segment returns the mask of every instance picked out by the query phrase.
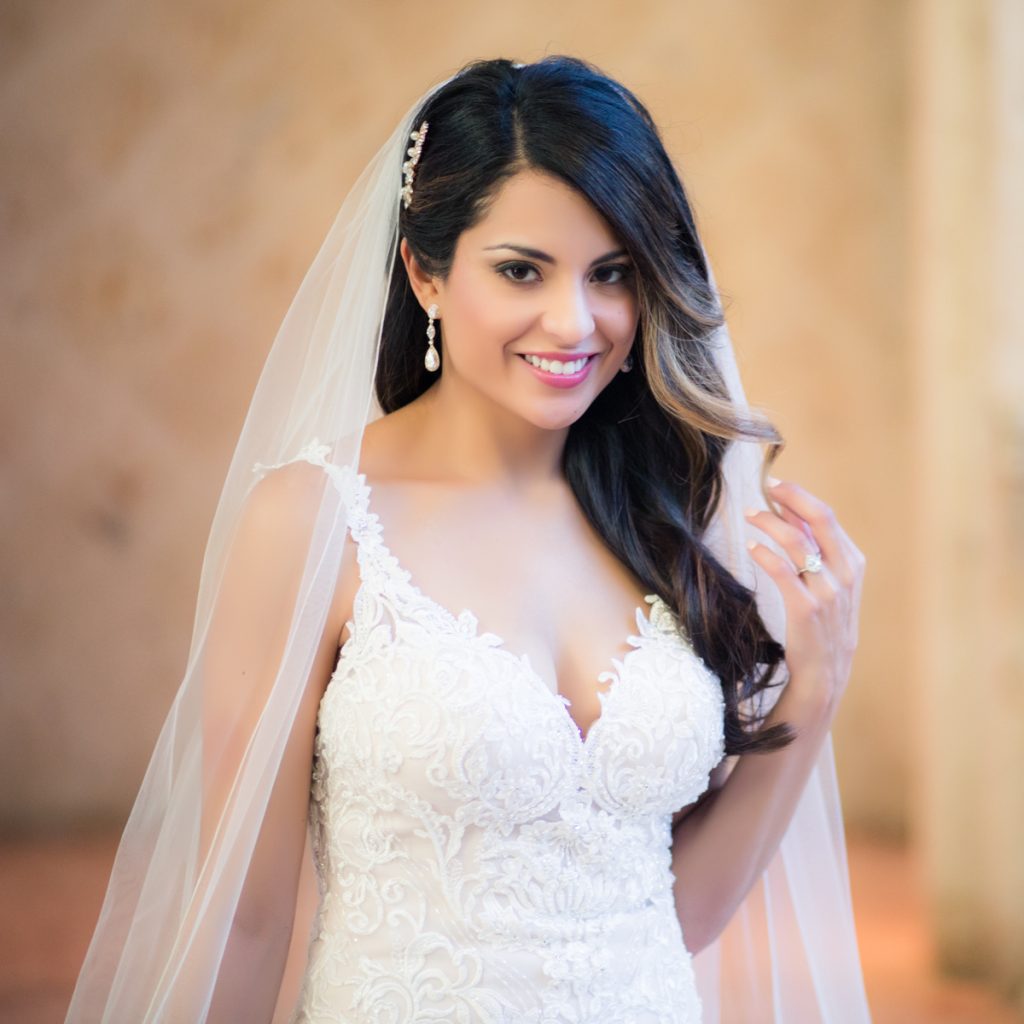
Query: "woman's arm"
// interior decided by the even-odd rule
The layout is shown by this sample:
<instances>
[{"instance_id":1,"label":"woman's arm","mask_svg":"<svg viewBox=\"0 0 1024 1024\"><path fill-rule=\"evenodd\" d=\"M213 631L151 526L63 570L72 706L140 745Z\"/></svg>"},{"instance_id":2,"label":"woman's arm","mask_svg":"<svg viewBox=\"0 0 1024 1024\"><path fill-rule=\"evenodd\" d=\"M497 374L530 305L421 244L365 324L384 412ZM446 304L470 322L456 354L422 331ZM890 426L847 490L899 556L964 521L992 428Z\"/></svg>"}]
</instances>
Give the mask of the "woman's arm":
<instances>
[{"instance_id":1,"label":"woman's arm","mask_svg":"<svg viewBox=\"0 0 1024 1024\"><path fill-rule=\"evenodd\" d=\"M310 542L327 480L321 469L299 461L271 472L253 488L232 543L201 657L203 692L203 806L199 850L219 849L217 827L281 663ZM228 877L246 872L213 990L207 1024L271 1020L290 942L306 830L315 725L320 700L337 659L339 632L348 612L339 598L347 589L337 588L279 765L260 832L247 867L230 862L225 868ZM199 960L217 957L216 926L209 936L198 933ZM213 880L214 899L223 898L223 881ZM346 567L352 564L351 544L346 552ZM186 1005L195 997L184 991Z\"/></svg>"},{"instance_id":2,"label":"woman's arm","mask_svg":"<svg viewBox=\"0 0 1024 1024\"><path fill-rule=\"evenodd\" d=\"M751 555L779 587L786 605L786 660L790 678L765 724L788 723L796 737L786 746L773 752L742 755L721 787L709 793L673 826L672 854L677 909L688 949L694 954L715 940L776 852L810 776L847 683L857 639L857 622L865 559L839 525L831 509L797 484L786 482L772 486L772 496L782 507L781 515L765 509L747 517L777 541L789 557L784 558L765 545L751 545ZM822 572L798 574L794 566L803 566L806 554L820 551Z\"/></svg>"},{"instance_id":3,"label":"woman's arm","mask_svg":"<svg viewBox=\"0 0 1024 1024\"><path fill-rule=\"evenodd\" d=\"M828 731L831 713L823 700L808 699L788 686L765 722L769 725L786 721L797 735L785 748L764 754L748 754L740 757L723 785L711 791L680 820L673 831L672 861L676 882L676 906L688 950L695 954L716 939L771 859L780 844Z\"/></svg>"}]
</instances>

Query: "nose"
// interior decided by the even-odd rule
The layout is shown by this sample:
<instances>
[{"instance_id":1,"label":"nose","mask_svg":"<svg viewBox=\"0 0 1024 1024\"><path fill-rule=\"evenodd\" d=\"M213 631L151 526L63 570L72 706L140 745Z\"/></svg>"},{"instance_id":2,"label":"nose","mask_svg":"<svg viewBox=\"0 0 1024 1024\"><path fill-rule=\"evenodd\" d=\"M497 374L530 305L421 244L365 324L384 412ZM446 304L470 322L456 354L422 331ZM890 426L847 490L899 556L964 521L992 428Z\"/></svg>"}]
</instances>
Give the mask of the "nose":
<instances>
[{"instance_id":1,"label":"nose","mask_svg":"<svg viewBox=\"0 0 1024 1024\"><path fill-rule=\"evenodd\" d=\"M590 301L585 284L571 282L548 292L547 304L541 319L541 325L545 332L562 340L567 347L572 347L593 334L595 325L594 317L590 307Z\"/></svg>"}]
</instances>

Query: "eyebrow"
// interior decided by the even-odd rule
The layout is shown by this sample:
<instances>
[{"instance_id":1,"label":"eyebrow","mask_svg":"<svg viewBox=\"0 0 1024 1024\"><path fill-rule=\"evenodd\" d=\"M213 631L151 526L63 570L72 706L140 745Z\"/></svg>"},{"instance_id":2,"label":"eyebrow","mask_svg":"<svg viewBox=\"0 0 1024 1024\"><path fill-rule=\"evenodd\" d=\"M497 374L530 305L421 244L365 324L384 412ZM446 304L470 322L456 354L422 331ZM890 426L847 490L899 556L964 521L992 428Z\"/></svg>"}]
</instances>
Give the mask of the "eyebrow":
<instances>
[{"instance_id":1,"label":"eyebrow","mask_svg":"<svg viewBox=\"0 0 1024 1024\"><path fill-rule=\"evenodd\" d=\"M508 243L502 243L498 245L486 247L484 251L499 249L507 249L536 260L551 264L555 263L554 258L545 252L531 248ZM620 248L609 252L593 260L589 266L591 267L610 259L628 255L627 249Z\"/></svg>"}]
</instances>

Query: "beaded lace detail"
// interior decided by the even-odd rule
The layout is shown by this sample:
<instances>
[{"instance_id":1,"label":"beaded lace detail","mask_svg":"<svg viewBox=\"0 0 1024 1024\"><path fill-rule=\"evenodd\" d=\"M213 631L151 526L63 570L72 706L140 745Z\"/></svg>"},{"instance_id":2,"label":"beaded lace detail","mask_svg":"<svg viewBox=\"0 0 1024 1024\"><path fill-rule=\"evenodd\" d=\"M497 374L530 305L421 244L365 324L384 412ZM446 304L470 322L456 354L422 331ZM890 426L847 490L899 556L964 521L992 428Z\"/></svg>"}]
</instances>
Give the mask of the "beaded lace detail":
<instances>
[{"instance_id":1,"label":"beaded lace detail","mask_svg":"<svg viewBox=\"0 0 1024 1024\"><path fill-rule=\"evenodd\" d=\"M674 903L671 864L671 815L706 791L711 771L724 754L723 701L719 680L691 648L670 608L656 594L647 596L627 653L598 678L610 684L601 696L601 713L584 738L565 705L523 657L515 655L468 610L455 615L420 591L384 543L365 475L327 462L328 448L313 441L296 456L324 467L341 493L361 578L345 643L319 709L309 817L320 896L303 983L291 1024L453 1022L460 1024L689 1024L700 1021L700 1002Z\"/></svg>"}]
</instances>

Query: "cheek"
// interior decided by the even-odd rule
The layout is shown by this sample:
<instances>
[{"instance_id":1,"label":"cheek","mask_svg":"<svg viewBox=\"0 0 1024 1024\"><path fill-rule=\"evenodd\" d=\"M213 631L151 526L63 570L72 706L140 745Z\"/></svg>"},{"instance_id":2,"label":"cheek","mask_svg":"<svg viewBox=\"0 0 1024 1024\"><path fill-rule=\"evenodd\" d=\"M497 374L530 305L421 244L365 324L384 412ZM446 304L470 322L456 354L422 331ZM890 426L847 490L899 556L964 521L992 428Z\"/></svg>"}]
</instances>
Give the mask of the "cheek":
<instances>
[{"instance_id":1,"label":"cheek","mask_svg":"<svg viewBox=\"0 0 1024 1024\"><path fill-rule=\"evenodd\" d=\"M484 277L463 278L449 293L453 344L484 356L486 352L493 353L493 345L505 345L515 340L530 327L531 316L525 304L510 300L499 283Z\"/></svg>"},{"instance_id":2,"label":"cheek","mask_svg":"<svg viewBox=\"0 0 1024 1024\"><path fill-rule=\"evenodd\" d=\"M633 339L639 325L639 305L635 297L619 303L609 310L605 322L605 329L611 340L617 343L628 345Z\"/></svg>"}]
</instances>

